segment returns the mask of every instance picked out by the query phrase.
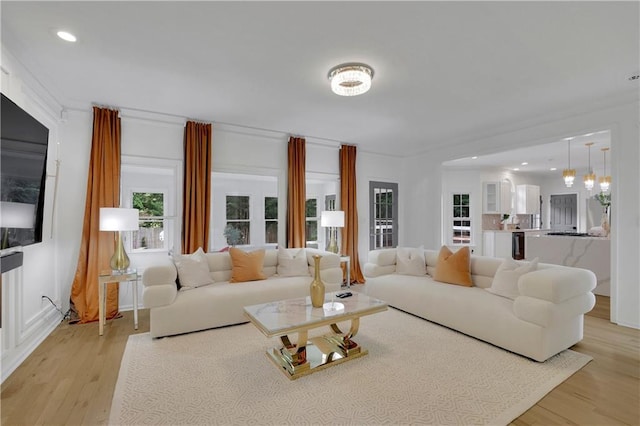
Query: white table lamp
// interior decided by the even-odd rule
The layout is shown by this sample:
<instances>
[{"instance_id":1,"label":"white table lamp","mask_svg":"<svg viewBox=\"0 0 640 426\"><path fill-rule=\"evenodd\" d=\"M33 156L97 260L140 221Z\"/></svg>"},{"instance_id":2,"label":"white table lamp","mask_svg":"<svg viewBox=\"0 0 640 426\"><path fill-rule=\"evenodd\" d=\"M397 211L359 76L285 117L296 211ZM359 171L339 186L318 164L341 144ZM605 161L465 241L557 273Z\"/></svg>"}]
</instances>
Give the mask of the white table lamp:
<instances>
[{"instance_id":1,"label":"white table lamp","mask_svg":"<svg viewBox=\"0 0 640 426\"><path fill-rule=\"evenodd\" d=\"M130 266L130 261L124 249L122 237L122 231L133 231L139 229L139 209L117 208L100 208L100 222L99 227L100 231L117 231L117 238L116 249L110 261L110 266L112 270L119 271L124 271Z\"/></svg>"},{"instance_id":2,"label":"white table lamp","mask_svg":"<svg viewBox=\"0 0 640 426\"><path fill-rule=\"evenodd\" d=\"M337 235L337 228L341 228L344 227L344 211L321 211L321 226L330 228L330 240L326 250L338 254Z\"/></svg>"}]
</instances>

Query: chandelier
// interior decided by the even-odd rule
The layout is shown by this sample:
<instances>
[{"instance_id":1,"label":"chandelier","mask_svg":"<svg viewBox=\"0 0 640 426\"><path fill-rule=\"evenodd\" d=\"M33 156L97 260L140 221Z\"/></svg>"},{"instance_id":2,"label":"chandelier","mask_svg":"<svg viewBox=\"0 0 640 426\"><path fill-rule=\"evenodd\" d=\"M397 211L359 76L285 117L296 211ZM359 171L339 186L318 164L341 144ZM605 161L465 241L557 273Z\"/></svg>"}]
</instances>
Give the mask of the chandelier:
<instances>
[{"instance_id":1,"label":"chandelier","mask_svg":"<svg viewBox=\"0 0 640 426\"><path fill-rule=\"evenodd\" d=\"M570 142L572 138L567 138L568 148L568 168L563 170L563 177L566 187L572 187L576 174L576 170L571 168L570 159Z\"/></svg>"},{"instance_id":2,"label":"chandelier","mask_svg":"<svg viewBox=\"0 0 640 426\"><path fill-rule=\"evenodd\" d=\"M587 174L585 174L583 178L585 186L585 187L589 192L593 189L596 177L592 170L590 162L590 151L592 144L593 146L593 141L585 144L588 148L589 149L588 164L589 164Z\"/></svg>"},{"instance_id":3,"label":"chandelier","mask_svg":"<svg viewBox=\"0 0 640 426\"><path fill-rule=\"evenodd\" d=\"M611 180L611 176L607 175L606 170L606 153L609 149L608 147L600 149L603 153L603 171L604 171L603 175L599 179L599 183L601 191L606 192L610 189Z\"/></svg>"},{"instance_id":4,"label":"chandelier","mask_svg":"<svg viewBox=\"0 0 640 426\"><path fill-rule=\"evenodd\" d=\"M366 93L370 88L374 72L370 66L360 63L346 63L337 66L331 69L328 74L328 78L331 83L331 88L333 92L341 96L354 96Z\"/></svg>"}]
</instances>

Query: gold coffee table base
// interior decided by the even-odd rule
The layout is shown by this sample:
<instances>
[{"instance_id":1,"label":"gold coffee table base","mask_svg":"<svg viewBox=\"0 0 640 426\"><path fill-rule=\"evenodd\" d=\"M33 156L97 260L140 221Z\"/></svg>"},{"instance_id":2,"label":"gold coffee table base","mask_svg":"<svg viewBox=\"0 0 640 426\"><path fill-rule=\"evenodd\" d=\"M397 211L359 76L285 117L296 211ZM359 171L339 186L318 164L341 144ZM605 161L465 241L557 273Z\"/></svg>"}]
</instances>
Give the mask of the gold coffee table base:
<instances>
[{"instance_id":1,"label":"gold coffee table base","mask_svg":"<svg viewBox=\"0 0 640 426\"><path fill-rule=\"evenodd\" d=\"M350 349L343 349L335 340L340 340L340 336L332 335L326 336L315 337L308 340L304 349L306 357L304 362L298 364L292 359L286 347L278 348L273 348L267 351L266 355L283 373L289 380L294 380L332 366L336 365L367 355L369 351L351 341L356 346Z\"/></svg>"}]
</instances>

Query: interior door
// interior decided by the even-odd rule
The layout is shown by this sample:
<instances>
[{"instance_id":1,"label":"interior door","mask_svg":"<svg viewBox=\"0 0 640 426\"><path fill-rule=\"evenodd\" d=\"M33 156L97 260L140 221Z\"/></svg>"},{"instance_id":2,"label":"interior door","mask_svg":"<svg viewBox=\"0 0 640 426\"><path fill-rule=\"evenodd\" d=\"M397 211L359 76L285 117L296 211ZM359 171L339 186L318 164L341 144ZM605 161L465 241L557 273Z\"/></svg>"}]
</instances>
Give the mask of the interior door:
<instances>
[{"instance_id":1,"label":"interior door","mask_svg":"<svg viewBox=\"0 0 640 426\"><path fill-rule=\"evenodd\" d=\"M370 250L389 247L396 247L398 239L398 183L390 183L370 181L369 187L370 197Z\"/></svg>"},{"instance_id":2,"label":"interior door","mask_svg":"<svg viewBox=\"0 0 640 426\"><path fill-rule=\"evenodd\" d=\"M577 232L577 194L561 194L559 195L550 195L550 222L551 230L557 232Z\"/></svg>"}]
</instances>

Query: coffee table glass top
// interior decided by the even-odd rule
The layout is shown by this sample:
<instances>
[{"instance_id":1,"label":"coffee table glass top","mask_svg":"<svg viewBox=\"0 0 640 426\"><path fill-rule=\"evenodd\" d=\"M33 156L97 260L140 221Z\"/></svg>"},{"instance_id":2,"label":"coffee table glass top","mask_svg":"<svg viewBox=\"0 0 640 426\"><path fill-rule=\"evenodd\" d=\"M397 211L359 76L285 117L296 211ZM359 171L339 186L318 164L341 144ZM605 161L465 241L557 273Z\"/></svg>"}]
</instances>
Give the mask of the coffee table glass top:
<instances>
[{"instance_id":1,"label":"coffee table glass top","mask_svg":"<svg viewBox=\"0 0 640 426\"><path fill-rule=\"evenodd\" d=\"M353 291L353 296L346 298L331 298L335 294L328 293L325 297L325 303L323 308L313 308L309 297L290 299L244 307L245 313L258 328L268 337L283 335L312 327L327 325L387 310L387 304L382 301Z\"/></svg>"}]
</instances>

